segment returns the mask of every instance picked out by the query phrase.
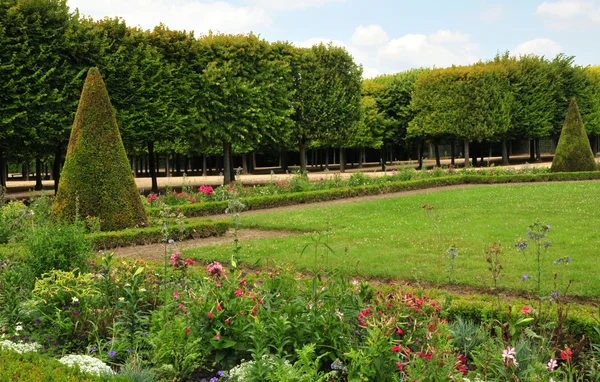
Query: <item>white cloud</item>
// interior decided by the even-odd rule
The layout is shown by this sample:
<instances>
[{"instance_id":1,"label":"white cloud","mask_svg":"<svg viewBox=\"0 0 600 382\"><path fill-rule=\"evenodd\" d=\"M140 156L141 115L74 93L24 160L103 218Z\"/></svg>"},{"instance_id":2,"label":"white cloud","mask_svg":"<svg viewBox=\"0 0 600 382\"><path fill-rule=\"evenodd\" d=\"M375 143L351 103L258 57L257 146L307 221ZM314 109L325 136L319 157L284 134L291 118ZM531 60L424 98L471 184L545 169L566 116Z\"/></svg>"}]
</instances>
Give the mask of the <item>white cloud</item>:
<instances>
[{"instance_id":1,"label":"white cloud","mask_svg":"<svg viewBox=\"0 0 600 382\"><path fill-rule=\"evenodd\" d=\"M538 15L547 15L563 19L575 17L583 14L593 7L593 3L587 1L575 0L558 0L560 1L550 2L545 1L538 6L535 13Z\"/></svg>"},{"instance_id":2,"label":"white cloud","mask_svg":"<svg viewBox=\"0 0 600 382\"><path fill-rule=\"evenodd\" d=\"M361 26L357 27L352 37L352 44L358 46L378 46L384 44L389 41L389 36L382 27L378 25L373 25L365 26Z\"/></svg>"},{"instance_id":3,"label":"white cloud","mask_svg":"<svg viewBox=\"0 0 600 382\"><path fill-rule=\"evenodd\" d=\"M452 32L448 30L439 30L429 36L429 40L433 43L465 43L471 40L469 34L465 34L458 32Z\"/></svg>"},{"instance_id":4,"label":"white cloud","mask_svg":"<svg viewBox=\"0 0 600 382\"><path fill-rule=\"evenodd\" d=\"M373 78L378 76L382 74L377 68L368 67L364 67L363 70L363 78L366 79Z\"/></svg>"},{"instance_id":5,"label":"white cloud","mask_svg":"<svg viewBox=\"0 0 600 382\"><path fill-rule=\"evenodd\" d=\"M421 34L408 34L399 38L391 40L388 44L379 51L378 58L382 65L394 72L416 67L446 67L454 65L466 65L479 61L477 54L479 45L470 41L468 36L447 31L441 31L428 36Z\"/></svg>"},{"instance_id":6,"label":"white cloud","mask_svg":"<svg viewBox=\"0 0 600 382\"><path fill-rule=\"evenodd\" d=\"M251 31L259 32L258 29L268 27L272 24L272 19L264 9L252 6L236 6L224 1L218 1L202 2L190 0L105 0L101 1L79 0L69 0L69 5L72 9L79 8L81 14L90 16L97 20L107 16L111 17L119 16L126 20L127 24L133 26L140 26L144 29L151 29L162 22L171 29L195 31L197 36L210 30L226 33L247 33Z\"/></svg>"},{"instance_id":7,"label":"white cloud","mask_svg":"<svg viewBox=\"0 0 600 382\"><path fill-rule=\"evenodd\" d=\"M532 54L540 56L544 56L548 58L552 58L562 52L562 47L556 42L550 39L544 38L539 38L537 39L529 40L517 46L511 53L514 55L528 55Z\"/></svg>"},{"instance_id":8,"label":"white cloud","mask_svg":"<svg viewBox=\"0 0 600 382\"><path fill-rule=\"evenodd\" d=\"M576 27L590 25L600 25L600 7L596 6L595 1L575 0L559 0L554 2L545 1L536 8L535 15L541 17L554 28L565 29L571 27Z\"/></svg>"},{"instance_id":9,"label":"white cloud","mask_svg":"<svg viewBox=\"0 0 600 382\"><path fill-rule=\"evenodd\" d=\"M347 0L250 0L250 3L257 5L257 6L271 9L282 10L286 11L289 10L295 10L307 8L312 7L320 7L328 3L342 3Z\"/></svg>"},{"instance_id":10,"label":"white cloud","mask_svg":"<svg viewBox=\"0 0 600 382\"><path fill-rule=\"evenodd\" d=\"M480 17L482 21L489 23L495 23L499 21L504 16L505 10L505 6L502 4L498 4L482 9L480 13Z\"/></svg>"}]
</instances>

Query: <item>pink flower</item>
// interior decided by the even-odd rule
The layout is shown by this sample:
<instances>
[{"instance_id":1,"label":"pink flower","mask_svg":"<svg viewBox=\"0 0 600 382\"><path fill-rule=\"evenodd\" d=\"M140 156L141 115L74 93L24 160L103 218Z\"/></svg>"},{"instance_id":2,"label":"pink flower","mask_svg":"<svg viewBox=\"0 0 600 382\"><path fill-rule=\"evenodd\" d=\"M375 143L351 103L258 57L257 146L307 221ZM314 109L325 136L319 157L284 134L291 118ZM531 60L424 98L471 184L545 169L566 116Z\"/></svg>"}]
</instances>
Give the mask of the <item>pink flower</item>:
<instances>
[{"instance_id":1,"label":"pink flower","mask_svg":"<svg viewBox=\"0 0 600 382\"><path fill-rule=\"evenodd\" d=\"M523 314L527 314L531 313L531 309L529 307L525 306L524 306L521 311Z\"/></svg>"},{"instance_id":2,"label":"pink flower","mask_svg":"<svg viewBox=\"0 0 600 382\"><path fill-rule=\"evenodd\" d=\"M558 365L557 360L553 358L548 362L547 367L548 370L551 371L555 370Z\"/></svg>"},{"instance_id":3,"label":"pink flower","mask_svg":"<svg viewBox=\"0 0 600 382\"><path fill-rule=\"evenodd\" d=\"M216 308L217 311L221 311L223 310L220 304L218 302Z\"/></svg>"},{"instance_id":4,"label":"pink flower","mask_svg":"<svg viewBox=\"0 0 600 382\"><path fill-rule=\"evenodd\" d=\"M214 339L219 340L220 340L221 337L220 334L216 334L214 337Z\"/></svg>"},{"instance_id":5,"label":"pink flower","mask_svg":"<svg viewBox=\"0 0 600 382\"><path fill-rule=\"evenodd\" d=\"M180 297L178 292L176 290L173 294L173 296L176 300L177 299Z\"/></svg>"},{"instance_id":6,"label":"pink flower","mask_svg":"<svg viewBox=\"0 0 600 382\"><path fill-rule=\"evenodd\" d=\"M241 289L238 289L234 291L235 296L240 297L244 296L243 295L243 293Z\"/></svg>"}]
</instances>

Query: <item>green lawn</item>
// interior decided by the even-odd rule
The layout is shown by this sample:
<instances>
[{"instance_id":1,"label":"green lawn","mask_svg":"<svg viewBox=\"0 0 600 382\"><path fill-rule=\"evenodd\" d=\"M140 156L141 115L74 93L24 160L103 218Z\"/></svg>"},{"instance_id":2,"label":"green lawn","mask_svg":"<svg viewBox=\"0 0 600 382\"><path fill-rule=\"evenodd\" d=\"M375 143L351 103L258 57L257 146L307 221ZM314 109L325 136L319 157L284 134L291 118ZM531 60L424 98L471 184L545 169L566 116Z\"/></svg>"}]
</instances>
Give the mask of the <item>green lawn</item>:
<instances>
[{"instance_id":1,"label":"green lawn","mask_svg":"<svg viewBox=\"0 0 600 382\"><path fill-rule=\"evenodd\" d=\"M403 197L327 206L310 205L291 211L271 212L242 216L243 226L267 229L283 229L318 232L330 229L329 237L321 236L321 241L327 241L336 254L316 258L311 246L301 257L303 247L319 238L314 234L243 242L242 254L244 263L253 263L259 260L265 265L267 259L296 265L301 268L330 267L359 276L447 283L449 260L442 257L452 243L460 249L453 276L458 283L477 286L490 285L491 279L484 253L485 246L499 241L503 246L502 262L504 269L499 285L511 289L524 289L533 288L535 281L520 282L522 274L527 273L533 277L536 273L535 253L531 249L524 253L517 251L513 245L519 238L527 239L528 226L537 220L552 227L547 239L554 244L542 257L543 263L542 283L546 292L562 289L568 280L573 279L573 284L569 292L584 296L600 296L600 207L600 182L563 182L527 185L479 186L466 189L441 191ZM232 245L223 245L214 247L188 250L185 254L197 259L225 261L230 258ZM570 256L574 261L568 265L552 265L556 258ZM553 272L559 272L558 289L553 286ZM430 215L421 207L425 204L435 206Z\"/></svg>"}]
</instances>

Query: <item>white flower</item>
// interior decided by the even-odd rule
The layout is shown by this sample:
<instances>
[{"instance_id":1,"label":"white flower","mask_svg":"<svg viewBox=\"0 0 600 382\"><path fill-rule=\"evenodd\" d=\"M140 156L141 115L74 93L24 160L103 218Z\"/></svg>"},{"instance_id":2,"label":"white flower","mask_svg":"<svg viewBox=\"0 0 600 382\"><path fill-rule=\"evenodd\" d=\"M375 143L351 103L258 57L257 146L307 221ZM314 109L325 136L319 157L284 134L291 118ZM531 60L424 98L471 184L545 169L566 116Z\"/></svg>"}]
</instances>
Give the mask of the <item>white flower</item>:
<instances>
[{"instance_id":1,"label":"white flower","mask_svg":"<svg viewBox=\"0 0 600 382\"><path fill-rule=\"evenodd\" d=\"M80 302L79 301L77 297L72 297L72 303Z\"/></svg>"},{"instance_id":2,"label":"white flower","mask_svg":"<svg viewBox=\"0 0 600 382\"><path fill-rule=\"evenodd\" d=\"M550 360L547 365L547 369L550 371L553 371L558 365L557 360L553 358L553 359Z\"/></svg>"},{"instance_id":3,"label":"white flower","mask_svg":"<svg viewBox=\"0 0 600 382\"><path fill-rule=\"evenodd\" d=\"M124 297L120 297L118 298L119 302L124 302L125 300L125 298Z\"/></svg>"},{"instance_id":4,"label":"white flower","mask_svg":"<svg viewBox=\"0 0 600 382\"><path fill-rule=\"evenodd\" d=\"M141 288L140 287L139 292L146 292L146 289L145 288Z\"/></svg>"},{"instance_id":5,"label":"white flower","mask_svg":"<svg viewBox=\"0 0 600 382\"><path fill-rule=\"evenodd\" d=\"M36 352L43 347L37 343L15 343L9 340L0 341L0 349L7 350L11 350L21 354L31 352Z\"/></svg>"},{"instance_id":6,"label":"white flower","mask_svg":"<svg viewBox=\"0 0 600 382\"><path fill-rule=\"evenodd\" d=\"M125 288L126 287L132 286L128 283L124 284Z\"/></svg>"},{"instance_id":7,"label":"white flower","mask_svg":"<svg viewBox=\"0 0 600 382\"><path fill-rule=\"evenodd\" d=\"M18 332L22 330L23 329L21 325L17 325L15 328L16 332Z\"/></svg>"},{"instance_id":8,"label":"white flower","mask_svg":"<svg viewBox=\"0 0 600 382\"><path fill-rule=\"evenodd\" d=\"M101 375L113 375L114 373L112 369L106 364L97 358L86 355L70 355L62 357L59 362L71 367L77 364L82 372L83 372L100 376Z\"/></svg>"},{"instance_id":9,"label":"white flower","mask_svg":"<svg viewBox=\"0 0 600 382\"><path fill-rule=\"evenodd\" d=\"M512 363L513 364L517 367L518 367L518 363L515 358L516 352L514 347L510 348L511 347L506 347L502 354L503 361L508 365Z\"/></svg>"}]
</instances>

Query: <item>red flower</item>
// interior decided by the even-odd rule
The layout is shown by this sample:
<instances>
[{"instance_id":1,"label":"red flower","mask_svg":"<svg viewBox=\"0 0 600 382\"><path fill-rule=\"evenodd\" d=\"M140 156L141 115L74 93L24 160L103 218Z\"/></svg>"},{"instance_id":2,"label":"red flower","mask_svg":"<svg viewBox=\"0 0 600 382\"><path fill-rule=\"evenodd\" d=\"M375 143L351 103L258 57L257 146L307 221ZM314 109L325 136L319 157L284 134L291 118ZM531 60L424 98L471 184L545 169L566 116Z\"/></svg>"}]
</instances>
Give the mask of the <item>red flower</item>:
<instances>
[{"instance_id":1,"label":"red flower","mask_svg":"<svg viewBox=\"0 0 600 382\"><path fill-rule=\"evenodd\" d=\"M240 297L244 296L243 295L243 293L241 289L238 289L234 291L235 296Z\"/></svg>"},{"instance_id":2,"label":"red flower","mask_svg":"<svg viewBox=\"0 0 600 382\"><path fill-rule=\"evenodd\" d=\"M396 362L396 364L400 371L403 371L403 366L404 368L405 364L398 362Z\"/></svg>"},{"instance_id":3,"label":"red flower","mask_svg":"<svg viewBox=\"0 0 600 382\"><path fill-rule=\"evenodd\" d=\"M402 329L398 328L396 331L397 336L398 335L402 335L404 332L403 333Z\"/></svg>"},{"instance_id":4,"label":"red flower","mask_svg":"<svg viewBox=\"0 0 600 382\"><path fill-rule=\"evenodd\" d=\"M195 261L189 258L187 258L183 261L187 264L190 265L195 265L196 263Z\"/></svg>"},{"instance_id":5,"label":"red flower","mask_svg":"<svg viewBox=\"0 0 600 382\"><path fill-rule=\"evenodd\" d=\"M401 348L399 345L396 345L392 347L391 352L399 352L397 353L401 352L402 349Z\"/></svg>"},{"instance_id":6,"label":"red flower","mask_svg":"<svg viewBox=\"0 0 600 382\"><path fill-rule=\"evenodd\" d=\"M217 302L216 310L218 311L222 311L222 308L220 304L218 303Z\"/></svg>"},{"instance_id":7,"label":"red flower","mask_svg":"<svg viewBox=\"0 0 600 382\"><path fill-rule=\"evenodd\" d=\"M185 329L186 334L189 335L191 331L189 327Z\"/></svg>"},{"instance_id":8,"label":"red flower","mask_svg":"<svg viewBox=\"0 0 600 382\"><path fill-rule=\"evenodd\" d=\"M525 314L529 314L531 311L531 309L529 308L530 307L524 306L521 311L521 313Z\"/></svg>"},{"instance_id":9,"label":"red flower","mask_svg":"<svg viewBox=\"0 0 600 382\"><path fill-rule=\"evenodd\" d=\"M213 317L213 313L211 310L208 314L208 318L211 319Z\"/></svg>"},{"instance_id":10,"label":"red flower","mask_svg":"<svg viewBox=\"0 0 600 382\"><path fill-rule=\"evenodd\" d=\"M565 361L567 361L572 358L572 352L570 348L567 348L561 352L561 359Z\"/></svg>"},{"instance_id":11,"label":"red flower","mask_svg":"<svg viewBox=\"0 0 600 382\"><path fill-rule=\"evenodd\" d=\"M230 324L230 320L232 319L228 318L225 320L225 324Z\"/></svg>"},{"instance_id":12,"label":"red flower","mask_svg":"<svg viewBox=\"0 0 600 382\"><path fill-rule=\"evenodd\" d=\"M437 324L433 324L429 325L429 331L433 331L437 328Z\"/></svg>"}]
</instances>

